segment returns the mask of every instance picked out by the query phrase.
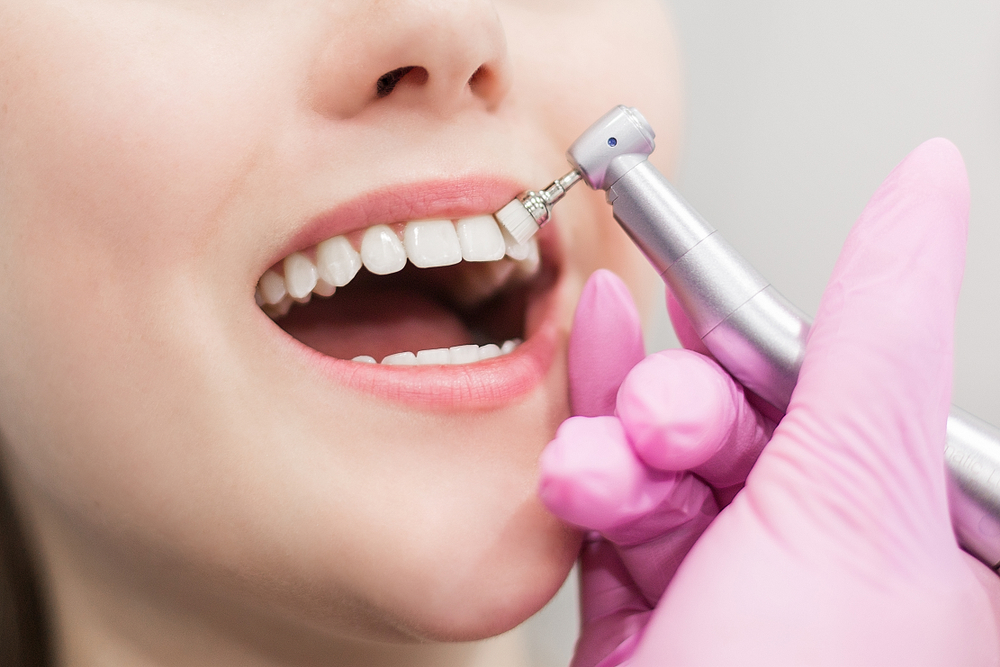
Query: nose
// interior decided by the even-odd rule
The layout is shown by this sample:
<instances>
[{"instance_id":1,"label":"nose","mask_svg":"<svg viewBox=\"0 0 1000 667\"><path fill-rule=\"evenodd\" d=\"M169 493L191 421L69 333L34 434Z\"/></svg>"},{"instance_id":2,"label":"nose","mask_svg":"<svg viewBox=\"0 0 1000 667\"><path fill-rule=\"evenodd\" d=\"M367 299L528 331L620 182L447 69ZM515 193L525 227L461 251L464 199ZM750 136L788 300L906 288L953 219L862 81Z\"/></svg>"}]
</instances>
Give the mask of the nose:
<instances>
[{"instance_id":1,"label":"nose","mask_svg":"<svg viewBox=\"0 0 1000 667\"><path fill-rule=\"evenodd\" d=\"M330 32L317 59L312 78L312 104L324 117L349 118L376 104L410 107L428 113L446 115L464 107L478 106L491 111L503 99L509 86L510 67L504 30L491 0L362 0L332 11Z\"/></svg>"}]
</instances>

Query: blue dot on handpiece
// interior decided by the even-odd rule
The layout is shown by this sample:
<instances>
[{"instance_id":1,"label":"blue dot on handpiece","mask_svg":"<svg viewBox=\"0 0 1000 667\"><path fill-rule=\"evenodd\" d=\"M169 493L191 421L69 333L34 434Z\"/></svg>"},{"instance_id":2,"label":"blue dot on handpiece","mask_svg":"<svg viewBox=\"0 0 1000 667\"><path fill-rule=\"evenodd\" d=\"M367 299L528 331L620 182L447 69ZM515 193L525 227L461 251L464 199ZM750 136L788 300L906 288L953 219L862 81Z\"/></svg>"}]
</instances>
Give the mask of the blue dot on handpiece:
<instances>
[{"instance_id":1,"label":"blue dot on handpiece","mask_svg":"<svg viewBox=\"0 0 1000 667\"><path fill-rule=\"evenodd\" d=\"M615 147L617 144L617 139L614 137L612 137L608 139L608 145L611 147Z\"/></svg>"}]
</instances>

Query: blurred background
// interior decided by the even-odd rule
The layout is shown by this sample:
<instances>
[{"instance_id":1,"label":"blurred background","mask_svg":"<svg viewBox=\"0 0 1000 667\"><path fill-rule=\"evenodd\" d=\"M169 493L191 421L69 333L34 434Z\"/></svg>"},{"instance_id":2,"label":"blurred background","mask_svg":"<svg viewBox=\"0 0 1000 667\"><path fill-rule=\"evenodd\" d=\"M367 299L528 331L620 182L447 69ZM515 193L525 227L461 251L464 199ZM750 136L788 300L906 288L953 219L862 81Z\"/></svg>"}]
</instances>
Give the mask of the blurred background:
<instances>
[{"instance_id":1,"label":"blurred background","mask_svg":"<svg viewBox=\"0 0 1000 667\"><path fill-rule=\"evenodd\" d=\"M686 132L676 184L683 195L792 302L813 315L848 231L884 177L908 152L927 139L941 135L956 143L966 159L972 191L968 259L957 324L954 403L1000 427L1000 3L995 0L909 0L846 0L836 3L806 3L790 0L727 1L723 0L665 0L674 17L686 79ZM576 632L575 576L555 600L528 624L529 641L539 667L567 666ZM647 336L650 351L677 345L662 307Z\"/></svg>"}]
</instances>

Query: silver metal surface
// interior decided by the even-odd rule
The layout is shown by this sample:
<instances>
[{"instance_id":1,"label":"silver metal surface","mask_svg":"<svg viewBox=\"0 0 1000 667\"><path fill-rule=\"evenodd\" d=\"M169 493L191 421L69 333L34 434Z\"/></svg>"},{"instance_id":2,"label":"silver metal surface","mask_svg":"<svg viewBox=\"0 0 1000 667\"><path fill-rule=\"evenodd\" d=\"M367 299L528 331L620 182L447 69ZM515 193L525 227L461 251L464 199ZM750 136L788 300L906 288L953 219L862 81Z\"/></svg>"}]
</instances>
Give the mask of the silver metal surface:
<instances>
[{"instance_id":1,"label":"silver metal surface","mask_svg":"<svg viewBox=\"0 0 1000 667\"><path fill-rule=\"evenodd\" d=\"M645 167L639 166L607 189L607 199L616 215L631 221L628 225L622 225L625 230L661 275L675 262L700 242L716 231L692 208L678 199L674 190L659 173L646 162Z\"/></svg>"},{"instance_id":2,"label":"silver metal surface","mask_svg":"<svg viewBox=\"0 0 1000 667\"><path fill-rule=\"evenodd\" d=\"M644 117L636 109L623 106L618 106L594 123L570 148L567 154L571 163L581 174L588 185L594 189L607 189L606 178L609 167L615 158L621 156L649 155L655 148L655 133Z\"/></svg>"},{"instance_id":3,"label":"silver metal surface","mask_svg":"<svg viewBox=\"0 0 1000 667\"><path fill-rule=\"evenodd\" d=\"M671 184L645 158L654 150L653 131L638 111L619 106L597 121L571 147L566 156L592 188L605 189L617 220L661 275L682 306L710 352L742 384L783 412L787 407L803 359L810 319L779 294L676 192ZM1000 561L1000 430L954 407L949 420L945 459L948 470L951 511L956 537L965 549L994 568Z\"/></svg>"},{"instance_id":4,"label":"silver metal surface","mask_svg":"<svg viewBox=\"0 0 1000 667\"><path fill-rule=\"evenodd\" d=\"M949 497L953 524L959 541L965 548L995 569L1000 565L1000 446L1000 430L953 405L948 421L945 458L948 469Z\"/></svg>"},{"instance_id":5,"label":"silver metal surface","mask_svg":"<svg viewBox=\"0 0 1000 667\"><path fill-rule=\"evenodd\" d=\"M805 345L810 326L809 318L769 285L755 295L701 339L723 367L727 369L739 382L769 403L784 411L788 404L804 357Z\"/></svg>"},{"instance_id":6,"label":"silver metal surface","mask_svg":"<svg viewBox=\"0 0 1000 667\"><path fill-rule=\"evenodd\" d=\"M779 294L769 283L685 202L666 179L647 161L642 161L609 187L608 194L615 217L657 269L689 317L696 332L719 362L742 384L782 411L786 408L801 365L809 324L808 318Z\"/></svg>"},{"instance_id":7,"label":"silver metal surface","mask_svg":"<svg viewBox=\"0 0 1000 667\"><path fill-rule=\"evenodd\" d=\"M542 191L528 191L522 194L517 198L539 226L545 224L551 216L551 207L564 197L569 188L582 179L580 172L575 169L565 176L555 181Z\"/></svg>"}]
</instances>

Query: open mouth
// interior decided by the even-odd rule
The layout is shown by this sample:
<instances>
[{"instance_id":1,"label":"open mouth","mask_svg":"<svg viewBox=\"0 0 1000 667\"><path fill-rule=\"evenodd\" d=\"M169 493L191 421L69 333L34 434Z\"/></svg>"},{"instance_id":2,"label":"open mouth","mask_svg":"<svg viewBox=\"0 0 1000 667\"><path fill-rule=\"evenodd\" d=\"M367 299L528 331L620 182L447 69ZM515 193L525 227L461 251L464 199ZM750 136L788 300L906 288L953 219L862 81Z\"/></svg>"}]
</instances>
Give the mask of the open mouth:
<instances>
[{"instance_id":1,"label":"open mouth","mask_svg":"<svg viewBox=\"0 0 1000 667\"><path fill-rule=\"evenodd\" d=\"M491 214L454 219L421 220L389 225L381 224L332 238L292 253L266 271L258 281L256 299L259 306L291 337L326 356L362 364L425 366L464 365L485 362L510 353L530 334L531 305L556 282L553 262L544 259L535 238L518 245L497 224Z\"/></svg>"}]
</instances>

